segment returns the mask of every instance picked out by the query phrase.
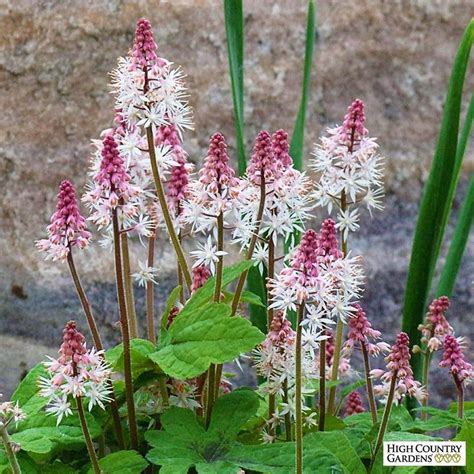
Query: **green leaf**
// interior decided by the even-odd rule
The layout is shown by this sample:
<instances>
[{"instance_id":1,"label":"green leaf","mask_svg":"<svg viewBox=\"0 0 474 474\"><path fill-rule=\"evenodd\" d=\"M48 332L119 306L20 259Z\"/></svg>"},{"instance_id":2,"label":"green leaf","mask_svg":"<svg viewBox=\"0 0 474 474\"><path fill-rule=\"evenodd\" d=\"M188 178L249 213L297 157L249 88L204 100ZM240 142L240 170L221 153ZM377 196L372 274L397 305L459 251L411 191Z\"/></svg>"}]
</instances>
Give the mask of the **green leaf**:
<instances>
[{"instance_id":1,"label":"green leaf","mask_svg":"<svg viewBox=\"0 0 474 474\"><path fill-rule=\"evenodd\" d=\"M181 290L181 286L176 286L178 287L174 288L168 297L165 307L160 320L160 326L162 331L166 329L168 320L171 310L175 304Z\"/></svg>"},{"instance_id":2,"label":"green leaf","mask_svg":"<svg viewBox=\"0 0 474 474\"><path fill-rule=\"evenodd\" d=\"M213 298L215 283L215 277L211 277L202 287L197 290L187 302L184 307L180 312L180 316L193 312L200 307L207 303ZM225 289L230 283L236 279L245 271L253 266L254 262L250 260L245 260L231 266L224 268L222 280L222 288Z\"/></svg>"},{"instance_id":3,"label":"green leaf","mask_svg":"<svg viewBox=\"0 0 474 474\"><path fill-rule=\"evenodd\" d=\"M257 267L253 266L249 270L247 278L247 288L258 296L261 301L265 303L262 307L261 305L250 304L249 310L251 323L259 328L262 332L267 333L267 311L266 307L267 293L266 283L267 273L266 267L262 275Z\"/></svg>"},{"instance_id":4,"label":"green leaf","mask_svg":"<svg viewBox=\"0 0 474 474\"><path fill-rule=\"evenodd\" d=\"M145 434L146 441L153 447L146 456L152 463L161 466L160 473L187 473L193 466L198 473L235 473L240 468L253 471L277 474L286 474L294 471L295 448L294 443L281 443L270 445L244 445L236 441L237 434L249 419L254 417L259 405L258 397L252 390L242 389L223 396L216 401L210 425L207 431L202 427L193 411L172 407L162 415L163 431L150 431ZM364 473L363 466L356 453L345 436L341 432L308 434L304 439L304 473L317 473L343 472L349 474Z\"/></svg>"},{"instance_id":5,"label":"green leaf","mask_svg":"<svg viewBox=\"0 0 474 474\"><path fill-rule=\"evenodd\" d=\"M153 353L156 349L155 345L150 341L142 339L132 339L130 342L131 350L132 372L133 378L135 378L147 371L155 370L156 366L151 362L148 356ZM106 351L105 355L106 359L114 370L117 371L123 372L124 369L123 364L123 343L121 343L116 346Z\"/></svg>"},{"instance_id":6,"label":"green leaf","mask_svg":"<svg viewBox=\"0 0 474 474\"><path fill-rule=\"evenodd\" d=\"M266 304L262 301L262 297L248 290L243 290L240 300L241 302L250 304L251 305L260 307L266 309Z\"/></svg>"},{"instance_id":7,"label":"green leaf","mask_svg":"<svg viewBox=\"0 0 474 474\"><path fill-rule=\"evenodd\" d=\"M137 474L143 472L148 465L148 462L139 454L135 451L131 450L123 450L110 454L99 460L99 465L103 474ZM93 469L89 469L88 473L93 473Z\"/></svg>"},{"instance_id":8,"label":"green leaf","mask_svg":"<svg viewBox=\"0 0 474 474\"><path fill-rule=\"evenodd\" d=\"M474 216L474 173L470 178L467 192L463 202L446 258L442 271L436 293L437 297L445 295L450 298L455 284L470 232Z\"/></svg>"},{"instance_id":9,"label":"green leaf","mask_svg":"<svg viewBox=\"0 0 474 474\"><path fill-rule=\"evenodd\" d=\"M466 474L474 474L474 424L469 421L465 420L459 433L454 439L454 441L466 441Z\"/></svg>"},{"instance_id":10,"label":"green leaf","mask_svg":"<svg viewBox=\"0 0 474 474\"><path fill-rule=\"evenodd\" d=\"M298 114L295 123L289 153L293 159L295 168L299 170L303 170L303 158L304 136L306 113L310 87L311 72L315 37L315 9L313 0L308 0L306 35L305 55L304 62L304 68L301 99Z\"/></svg>"},{"instance_id":11,"label":"green leaf","mask_svg":"<svg viewBox=\"0 0 474 474\"><path fill-rule=\"evenodd\" d=\"M158 364L165 373L172 377L180 379L188 379L196 376L207 370L211 363L221 364L237 357L242 353L252 350L259 343L263 341L264 335L248 321L238 316L231 317L231 308L224 304L211 303L192 312L179 313L177 317L158 346L158 350L149 356L152 361Z\"/></svg>"},{"instance_id":12,"label":"green leaf","mask_svg":"<svg viewBox=\"0 0 474 474\"><path fill-rule=\"evenodd\" d=\"M30 401L30 399L36 395L38 391L38 377L46 375L46 371L43 363L39 363L30 370L17 387L11 397L11 400L19 403L23 410L25 405Z\"/></svg>"},{"instance_id":13,"label":"green leaf","mask_svg":"<svg viewBox=\"0 0 474 474\"><path fill-rule=\"evenodd\" d=\"M449 200L452 183L457 180L456 171L456 161L461 104L464 80L473 39L474 23L474 18L467 27L461 40L454 62L444 109L443 118L436 149L429 177L424 190L415 232L407 280L403 314L403 330L408 333L412 344L419 344L420 334L417 328L423 319L438 255L440 243L444 233L446 221L446 213L452 204ZM421 368L419 356L414 356L412 360L417 377Z\"/></svg>"},{"instance_id":14,"label":"green leaf","mask_svg":"<svg viewBox=\"0 0 474 474\"><path fill-rule=\"evenodd\" d=\"M227 472L231 467L235 473L235 467L228 463L226 456L241 426L251 418L257 410L259 404L257 395L251 390L241 389L220 397L215 403L209 428L207 432L200 424L192 411L174 407L166 411L161 418L163 431L147 431L144 437L153 448L146 457L154 464L162 466L160 472L177 473L186 473L190 467L195 466L198 472Z\"/></svg>"},{"instance_id":15,"label":"green leaf","mask_svg":"<svg viewBox=\"0 0 474 474\"><path fill-rule=\"evenodd\" d=\"M311 452L311 449L323 447L333 454L334 457L339 461L340 465L344 467L344 471L353 474L362 474L366 472L365 468L357 453L350 443L348 439L344 433L340 431L333 431L329 432L322 432L312 433L304 437L304 448L306 452Z\"/></svg>"},{"instance_id":16,"label":"green leaf","mask_svg":"<svg viewBox=\"0 0 474 474\"><path fill-rule=\"evenodd\" d=\"M239 175L243 175L246 169L246 165L244 131L244 66L243 62L244 54L244 32L243 9L242 0L224 0L224 13L229 65L234 111L234 117L236 133Z\"/></svg>"}]
</instances>

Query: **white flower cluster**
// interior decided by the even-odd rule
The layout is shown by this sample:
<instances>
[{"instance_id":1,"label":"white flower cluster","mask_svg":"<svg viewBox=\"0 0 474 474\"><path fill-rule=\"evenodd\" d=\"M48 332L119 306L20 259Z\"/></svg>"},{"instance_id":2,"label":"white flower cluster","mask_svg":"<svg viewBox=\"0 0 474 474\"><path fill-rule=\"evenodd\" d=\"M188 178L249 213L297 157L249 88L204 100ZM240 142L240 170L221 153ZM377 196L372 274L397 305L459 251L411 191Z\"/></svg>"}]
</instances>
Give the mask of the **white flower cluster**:
<instances>
[{"instance_id":1,"label":"white flower cluster","mask_svg":"<svg viewBox=\"0 0 474 474\"><path fill-rule=\"evenodd\" d=\"M39 378L40 395L49 399L46 413L56 415L58 426L64 416L72 415L72 409L70 398L76 399L80 397L87 401L89 412L96 405L105 410L105 403L110 401L109 396L111 392L110 383L111 369L104 359L103 352L93 349L87 350L83 342L83 336L78 333L74 333L75 328L67 327L73 334L74 338L64 343L61 348L61 356L57 359L49 358L44 364L48 374Z\"/></svg>"},{"instance_id":2,"label":"white flower cluster","mask_svg":"<svg viewBox=\"0 0 474 474\"><path fill-rule=\"evenodd\" d=\"M129 56L118 60L118 67L112 72L112 90L116 97L116 109L120 110L129 125L135 125L142 127L158 126L173 124L180 130L193 128L192 114L187 102L187 94L184 82L184 72L179 68L174 68L172 63L160 57L152 64L145 68L141 68L136 65L134 58Z\"/></svg>"},{"instance_id":3,"label":"white flower cluster","mask_svg":"<svg viewBox=\"0 0 474 474\"><path fill-rule=\"evenodd\" d=\"M304 230L304 223L310 216L310 212L314 207L310 196L311 183L309 178L302 172L296 170L291 166L279 177L267 185L265 203L259 235L262 241L258 243L256 259L259 262L265 262L268 254L266 239L272 238L275 245L279 240L285 242L292 238L295 232ZM254 234L260 200L260 188L248 177L241 180L241 189L236 206L234 206L234 219L233 242L240 245L241 249L247 249L251 239Z\"/></svg>"},{"instance_id":4,"label":"white flower cluster","mask_svg":"<svg viewBox=\"0 0 474 474\"><path fill-rule=\"evenodd\" d=\"M334 206L338 209L337 226L343 234L345 240L349 232L356 231L359 227L359 206L365 204L370 212L374 209L382 210L382 199L384 194L383 181L383 159L378 153L378 145L375 139L368 136L368 132L364 127L364 104L357 99L349 108L343 125L339 127L328 129L328 136L321 138L320 143L315 146L314 157L310 166L318 173L318 178L314 198L318 207L326 207L330 214Z\"/></svg>"},{"instance_id":5,"label":"white flower cluster","mask_svg":"<svg viewBox=\"0 0 474 474\"><path fill-rule=\"evenodd\" d=\"M18 402L8 401L6 402L0 402L0 424L6 427L12 423L16 424L17 423L25 419L26 415L20 407ZM0 398L3 396L0 394Z\"/></svg>"}]
</instances>

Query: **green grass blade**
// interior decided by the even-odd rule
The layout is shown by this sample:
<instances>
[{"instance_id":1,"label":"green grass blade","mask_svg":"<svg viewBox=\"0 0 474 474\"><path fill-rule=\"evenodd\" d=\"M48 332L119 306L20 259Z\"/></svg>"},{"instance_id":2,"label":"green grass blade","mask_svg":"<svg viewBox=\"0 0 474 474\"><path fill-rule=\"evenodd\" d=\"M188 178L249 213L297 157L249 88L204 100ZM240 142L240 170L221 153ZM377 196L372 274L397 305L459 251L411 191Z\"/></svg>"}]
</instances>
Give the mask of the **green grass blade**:
<instances>
[{"instance_id":1,"label":"green grass blade","mask_svg":"<svg viewBox=\"0 0 474 474\"><path fill-rule=\"evenodd\" d=\"M455 58L451 76L437 145L429 177L424 190L414 237L406 287L402 326L403 330L408 333L412 344L419 343L419 333L417 328L423 319L438 255L439 243L444 233L444 217L446 213L446 207L450 206L449 198L450 186L453 180L458 178L454 175L456 168L456 156L463 86L474 33L474 18L466 28L462 38ZM414 370L418 376L420 368L420 357L416 355L413 359Z\"/></svg>"},{"instance_id":2,"label":"green grass blade","mask_svg":"<svg viewBox=\"0 0 474 474\"><path fill-rule=\"evenodd\" d=\"M468 186L468 190L464 200L456 226L446 259L441 275L436 294L437 297L444 295L450 297L452 293L454 286L471 228L474 216L474 175L472 175Z\"/></svg>"},{"instance_id":3,"label":"green grass blade","mask_svg":"<svg viewBox=\"0 0 474 474\"><path fill-rule=\"evenodd\" d=\"M470 134L472 126L474 111L474 94L472 94L462 131L459 138L459 142L457 147L455 163L452 180L449 187L448 204L445 208L445 212L443 218L442 229L445 229L448 221L457 187L460 175L461 168ZM438 242L437 255L439 255L443 239L443 234L440 232L440 237Z\"/></svg>"},{"instance_id":4,"label":"green grass blade","mask_svg":"<svg viewBox=\"0 0 474 474\"><path fill-rule=\"evenodd\" d=\"M234 117L235 125L239 175L243 175L246 168L246 163L244 133L244 69L243 61L244 57L244 33L243 10L242 0L224 0L224 12L229 64L234 110Z\"/></svg>"},{"instance_id":5,"label":"green grass blade","mask_svg":"<svg viewBox=\"0 0 474 474\"><path fill-rule=\"evenodd\" d=\"M301 100L297 117L295 123L290 146L289 152L293 159L295 168L302 171L303 165L304 132L306 116L306 112L309 94L314 45L315 33L315 8L313 0L309 0L308 3L306 32L305 53Z\"/></svg>"},{"instance_id":6,"label":"green grass blade","mask_svg":"<svg viewBox=\"0 0 474 474\"><path fill-rule=\"evenodd\" d=\"M445 262L438 285L436 296L451 296L460 266L469 234L473 218L474 204L474 173L470 179L467 193L464 200ZM462 163L472 128L474 113L474 94L472 94L459 141L456 158L455 171L457 177L454 187L450 187L450 202L452 203L456 189Z\"/></svg>"}]
</instances>

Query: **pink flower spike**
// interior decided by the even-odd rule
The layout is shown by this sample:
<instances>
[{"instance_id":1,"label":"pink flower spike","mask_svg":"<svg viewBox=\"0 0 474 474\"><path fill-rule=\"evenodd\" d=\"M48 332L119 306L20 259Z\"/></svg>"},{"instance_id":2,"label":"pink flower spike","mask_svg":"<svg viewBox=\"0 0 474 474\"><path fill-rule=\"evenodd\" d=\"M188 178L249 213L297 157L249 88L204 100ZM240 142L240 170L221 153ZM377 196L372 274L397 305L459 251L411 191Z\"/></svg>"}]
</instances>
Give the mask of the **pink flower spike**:
<instances>
[{"instance_id":1,"label":"pink flower spike","mask_svg":"<svg viewBox=\"0 0 474 474\"><path fill-rule=\"evenodd\" d=\"M349 416L354 414L361 413L366 411L363 405L362 399L357 391L352 391L349 395L347 399L345 412L345 416Z\"/></svg>"},{"instance_id":2,"label":"pink flower spike","mask_svg":"<svg viewBox=\"0 0 474 474\"><path fill-rule=\"evenodd\" d=\"M272 147L272 140L270 135L267 130L262 130L257 135L252 155L246 171L248 178L255 184L259 186L262 174L263 175L266 183L273 181L277 172L277 165Z\"/></svg>"},{"instance_id":3,"label":"pink flower spike","mask_svg":"<svg viewBox=\"0 0 474 474\"><path fill-rule=\"evenodd\" d=\"M332 219L328 218L323 221L320 232L319 237L319 244L322 256L332 257L336 259L344 257L339 248L337 237L336 224Z\"/></svg>"},{"instance_id":4,"label":"pink flower spike","mask_svg":"<svg viewBox=\"0 0 474 474\"><path fill-rule=\"evenodd\" d=\"M191 291L193 292L202 287L207 281L211 276L211 272L210 271L206 266L202 265L195 267L192 270L193 282Z\"/></svg>"},{"instance_id":5,"label":"pink flower spike","mask_svg":"<svg viewBox=\"0 0 474 474\"><path fill-rule=\"evenodd\" d=\"M76 246L82 249L86 248L92 235L87 231L85 218L80 213L74 188L70 181L65 180L60 183L58 195L56 210L51 217L50 224L47 228L48 234L48 239L39 240L36 244L37 248L48 253L54 260L59 260L64 261L69 253L71 248Z\"/></svg>"},{"instance_id":6,"label":"pink flower spike","mask_svg":"<svg viewBox=\"0 0 474 474\"><path fill-rule=\"evenodd\" d=\"M345 117L341 129L341 138L348 146L352 148L353 144L357 142L368 133L367 129L364 126L365 122L364 101L357 99L348 107L348 111Z\"/></svg>"},{"instance_id":7,"label":"pink flower spike","mask_svg":"<svg viewBox=\"0 0 474 474\"><path fill-rule=\"evenodd\" d=\"M287 345L292 345L295 339L296 334L291 327L291 322L285 318L283 311L279 311L274 314L270 327L270 331L267 336L267 341L274 347L283 348Z\"/></svg>"},{"instance_id":8,"label":"pink flower spike","mask_svg":"<svg viewBox=\"0 0 474 474\"><path fill-rule=\"evenodd\" d=\"M315 231L309 228L302 236L300 243L292 260L291 263L292 268L303 273L300 277L304 286L307 280L313 280L318 277L317 263L319 246L318 237Z\"/></svg>"},{"instance_id":9,"label":"pink flower spike","mask_svg":"<svg viewBox=\"0 0 474 474\"><path fill-rule=\"evenodd\" d=\"M444 368L448 368L455 379L459 382L471 379L473 375L472 365L465 361L459 341L452 335L447 334L445 338L444 343L444 354L439 366Z\"/></svg>"},{"instance_id":10,"label":"pink flower spike","mask_svg":"<svg viewBox=\"0 0 474 474\"><path fill-rule=\"evenodd\" d=\"M61 356L58 360L61 364L65 365L71 362L75 364L81 363L83 355L87 352L85 345L85 336L77 330L75 321L69 321L66 325L63 331L63 342L60 348L59 352Z\"/></svg>"},{"instance_id":11,"label":"pink flower spike","mask_svg":"<svg viewBox=\"0 0 474 474\"><path fill-rule=\"evenodd\" d=\"M349 330L348 335L348 339L354 342L362 342L366 343L371 339L376 339L380 338L381 334L379 331L374 330L366 315L366 314L360 305L356 303L353 306L356 310L353 317L349 318L348 322Z\"/></svg>"},{"instance_id":12,"label":"pink flower spike","mask_svg":"<svg viewBox=\"0 0 474 474\"><path fill-rule=\"evenodd\" d=\"M229 166L229 158L227 154L227 147L224 136L220 133L216 133L211 136L207 157L205 158L203 167L200 171L200 177L199 181L206 187L208 192L215 194L221 197L226 197L238 183L234 170Z\"/></svg>"},{"instance_id":13,"label":"pink flower spike","mask_svg":"<svg viewBox=\"0 0 474 474\"><path fill-rule=\"evenodd\" d=\"M149 66L158 59L156 54L157 46L154 40L153 34L150 22L146 18L142 18L137 21L133 48L131 54L137 67L141 67L143 68Z\"/></svg>"},{"instance_id":14,"label":"pink flower spike","mask_svg":"<svg viewBox=\"0 0 474 474\"><path fill-rule=\"evenodd\" d=\"M293 165L293 161L289 153L288 133L282 129L278 129L272 136L272 149L276 163L280 170L284 172Z\"/></svg>"},{"instance_id":15,"label":"pink flower spike","mask_svg":"<svg viewBox=\"0 0 474 474\"><path fill-rule=\"evenodd\" d=\"M124 162L119 153L118 146L113 136L112 135L108 135L103 138L102 158L99 171L94 177L94 181L103 189L111 192L111 200L116 197L117 199L129 191L129 185L130 177L125 168ZM110 203L114 206L118 203ZM119 192L118 196L114 193Z\"/></svg>"}]
</instances>

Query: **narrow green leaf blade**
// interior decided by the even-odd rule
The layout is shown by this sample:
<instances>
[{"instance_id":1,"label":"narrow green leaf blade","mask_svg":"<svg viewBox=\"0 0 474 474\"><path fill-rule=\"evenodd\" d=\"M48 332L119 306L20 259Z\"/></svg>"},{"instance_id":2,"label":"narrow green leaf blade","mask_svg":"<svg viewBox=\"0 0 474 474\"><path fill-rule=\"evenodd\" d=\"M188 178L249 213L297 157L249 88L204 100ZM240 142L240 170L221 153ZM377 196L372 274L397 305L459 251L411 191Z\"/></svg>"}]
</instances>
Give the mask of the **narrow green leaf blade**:
<instances>
[{"instance_id":1,"label":"narrow green leaf blade","mask_svg":"<svg viewBox=\"0 0 474 474\"><path fill-rule=\"evenodd\" d=\"M467 242L474 217L474 175L472 175L469 182L468 189L460 213L442 272L436 293L437 297L444 295L448 297L451 297Z\"/></svg>"},{"instance_id":2,"label":"narrow green leaf blade","mask_svg":"<svg viewBox=\"0 0 474 474\"><path fill-rule=\"evenodd\" d=\"M244 53L244 32L243 9L242 0L224 0L224 13L230 75L234 109L234 116L236 135L239 175L243 175L246 168L245 146L244 139L244 67L243 63Z\"/></svg>"},{"instance_id":3,"label":"narrow green leaf blade","mask_svg":"<svg viewBox=\"0 0 474 474\"><path fill-rule=\"evenodd\" d=\"M295 123L289 153L293 159L295 168L302 171L303 165L304 132L306 117L306 112L309 95L314 45L315 35L315 8L313 0L308 0L307 20L306 33L305 52L301 99L298 114Z\"/></svg>"},{"instance_id":4,"label":"narrow green leaf blade","mask_svg":"<svg viewBox=\"0 0 474 474\"><path fill-rule=\"evenodd\" d=\"M419 343L418 325L422 322L429 293L438 254L439 241L444 232L443 223L446 206L449 206L449 187L445 183L451 183L454 177L460 115L463 85L473 39L474 29L474 20L471 20L462 37L454 63L449 85L438 142L430 174L424 190L414 237L407 281L404 305L402 326L404 331L408 333L412 344ZM419 375L420 367L420 356L413 356L413 363L416 374Z\"/></svg>"}]
</instances>

